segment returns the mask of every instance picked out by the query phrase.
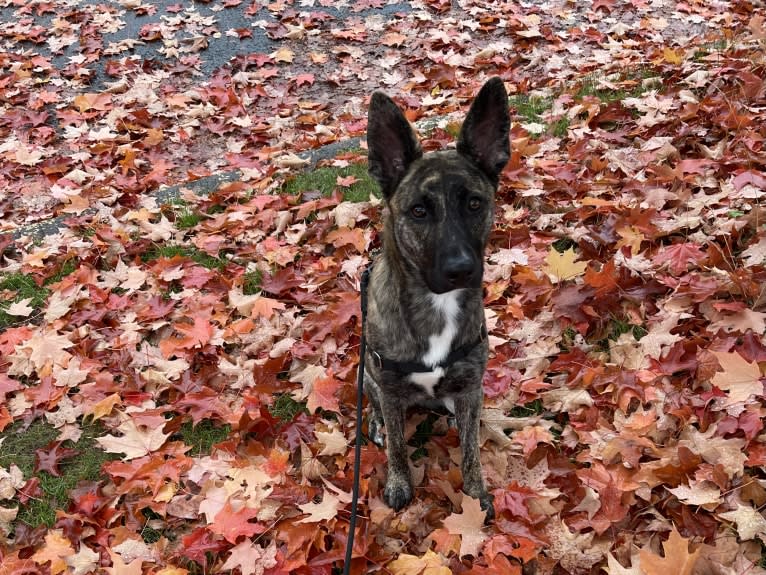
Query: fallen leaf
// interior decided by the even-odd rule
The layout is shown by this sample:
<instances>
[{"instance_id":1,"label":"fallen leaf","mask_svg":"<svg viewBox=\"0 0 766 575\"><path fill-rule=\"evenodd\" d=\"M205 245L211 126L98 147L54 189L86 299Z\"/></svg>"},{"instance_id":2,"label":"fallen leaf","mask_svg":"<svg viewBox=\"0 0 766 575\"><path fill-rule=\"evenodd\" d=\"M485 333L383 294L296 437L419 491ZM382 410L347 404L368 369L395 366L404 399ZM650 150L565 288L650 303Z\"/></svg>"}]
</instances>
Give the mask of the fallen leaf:
<instances>
[{"instance_id":1,"label":"fallen leaf","mask_svg":"<svg viewBox=\"0 0 766 575\"><path fill-rule=\"evenodd\" d=\"M123 453L128 460L143 456L160 448L171 434L163 432L162 426L149 429L144 426L139 426L131 419L125 419L116 429L123 434L119 436L109 435L95 439L108 453Z\"/></svg>"},{"instance_id":2,"label":"fallen leaf","mask_svg":"<svg viewBox=\"0 0 766 575\"><path fill-rule=\"evenodd\" d=\"M572 248L571 248L560 254L555 248L551 247L548 252L543 270L550 278L554 283L573 279L584 274L587 267L587 262L577 262L577 255Z\"/></svg>"},{"instance_id":3,"label":"fallen leaf","mask_svg":"<svg viewBox=\"0 0 766 575\"><path fill-rule=\"evenodd\" d=\"M646 549L639 550L640 566L645 575L667 575L671 573L675 575L691 575L700 551L698 549L692 553L689 552L689 540L682 538L674 526L667 541L663 542L664 558Z\"/></svg>"},{"instance_id":4,"label":"fallen leaf","mask_svg":"<svg viewBox=\"0 0 766 575\"><path fill-rule=\"evenodd\" d=\"M444 519L443 524L451 534L461 536L460 556L471 555L477 558L482 545L488 536L483 530L486 512L481 509L479 500L466 495L462 498L462 514L453 513Z\"/></svg>"}]
</instances>

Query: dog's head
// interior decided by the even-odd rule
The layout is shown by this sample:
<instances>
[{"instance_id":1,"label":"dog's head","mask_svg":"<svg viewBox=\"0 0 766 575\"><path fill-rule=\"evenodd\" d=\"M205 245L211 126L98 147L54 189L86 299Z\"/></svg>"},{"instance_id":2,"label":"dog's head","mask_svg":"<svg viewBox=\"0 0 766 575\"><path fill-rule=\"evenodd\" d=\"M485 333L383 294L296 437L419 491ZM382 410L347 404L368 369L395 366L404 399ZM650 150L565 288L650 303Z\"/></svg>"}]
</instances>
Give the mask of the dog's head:
<instances>
[{"instance_id":1,"label":"dog's head","mask_svg":"<svg viewBox=\"0 0 766 575\"><path fill-rule=\"evenodd\" d=\"M483 252L493 221L495 192L500 174L510 157L508 99L502 80L494 77L484 85L475 99L464 121L455 150L436 152L424 155L410 124L395 103L383 93L375 92L370 101L367 133L369 172L378 182L389 210L385 242L394 242L403 262L413 272L419 274L433 293L443 293L456 289L481 286L483 267Z\"/></svg>"}]
</instances>

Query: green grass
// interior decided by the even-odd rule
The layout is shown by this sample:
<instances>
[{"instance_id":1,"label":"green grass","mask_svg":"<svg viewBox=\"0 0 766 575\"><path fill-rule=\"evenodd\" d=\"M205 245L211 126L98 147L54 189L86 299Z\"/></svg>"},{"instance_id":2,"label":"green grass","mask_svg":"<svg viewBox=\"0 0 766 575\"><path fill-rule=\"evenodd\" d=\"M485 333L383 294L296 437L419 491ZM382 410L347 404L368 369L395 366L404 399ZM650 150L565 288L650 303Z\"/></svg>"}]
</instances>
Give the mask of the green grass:
<instances>
[{"instance_id":1,"label":"green grass","mask_svg":"<svg viewBox=\"0 0 766 575\"><path fill-rule=\"evenodd\" d=\"M368 174L366 163L356 163L343 168L329 167L324 167L301 173L286 181L281 192L291 195L309 191L318 191L324 196L329 196L336 188L340 188L346 201L360 202L369 200L371 194L377 193L377 185ZM337 177L355 176L359 180L349 187L338 187L337 182Z\"/></svg>"},{"instance_id":2,"label":"green grass","mask_svg":"<svg viewBox=\"0 0 766 575\"><path fill-rule=\"evenodd\" d=\"M566 136L569 125L569 119L565 116L556 119L551 121L546 121L542 116L553 107L554 98L522 94L517 94L509 97L509 105L516 110L516 114L526 123L536 123L545 126L543 133L549 133L555 137L562 138ZM537 136L540 134L531 134Z\"/></svg>"},{"instance_id":3,"label":"green grass","mask_svg":"<svg viewBox=\"0 0 766 575\"><path fill-rule=\"evenodd\" d=\"M188 258L208 269L216 269L221 270L227 263L223 260L212 256L203 251L191 246L169 245L156 245L142 256L142 260L146 262L163 257L168 258L179 256Z\"/></svg>"},{"instance_id":4,"label":"green grass","mask_svg":"<svg viewBox=\"0 0 766 575\"><path fill-rule=\"evenodd\" d=\"M518 405L511 409L508 416L515 417L528 417L542 414L544 410L542 400L537 399L522 406Z\"/></svg>"},{"instance_id":5,"label":"green grass","mask_svg":"<svg viewBox=\"0 0 766 575\"><path fill-rule=\"evenodd\" d=\"M60 282L63 278L72 273L77 269L76 263L71 258L62 264L60 269L51 276L47 278L44 282L44 286L46 286Z\"/></svg>"},{"instance_id":6,"label":"green grass","mask_svg":"<svg viewBox=\"0 0 766 575\"><path fill-rule=\"evenodd\" d=\"M719 54L727 49L730 45L729 41L726 37L722 36L714 41L704 43L699 46L695 52L693 59L696 61L700 61L712 54Z\"/></svg>"},{"instance_id":7,"label":"green grass","mask_svg":"<svg viewBox=\"0 0 766 575\"><path fill-rule=\"evenodd\" d=\"M272 416L283 421L291 421L301 412L309 414L305 401L299 402L293 399L289 394L285 393L276 396L273 404L268 409Z\"/></svg>"},{"instance_id":8,"label":"green grass","mask_svg":"<svg viewBox=\"0 0 766 575\"><path fill-rule=\"evenodd\" d=\"M70 491L81 481L95 481L101 478L101 467L107 461L120 458L119 456L106 453L99 448L94 439L104 434L103 426L98 422L81 424L83 434L76 444L66 440L64 446L76 449L80 454L63 460L59 467L62 473L60 477L55 477L45 471L34 472L35 460L35 450L45 447L58 436L58 430L42 420L36 420L25 430L22 423L18 422L8 427L0 435L3 440L0 456L0 467L8 468L12 463L20 468L26 480L34 476L39 478L42 495L35 499L30 499L27 504L21 507L16 521L35 527L42 525L52 526L55 521L56 510L67 509Z\"/></svg>"},{"instance_id":9,"label":"green grass","mask_svg":"<svg viewBox=\"0 0 766 575\"><path fill-rule=\"evenodd\" d=\"M188 455L195 456L199 456L208 454L212 451L212 446L225 440L229 435L231 431L231 426L227 424L222 425L212 420L207 419L203 419L195 426L192 421L185 422L179 431L182 441L187 445L193 447Z\"/></svg>"},{"instance_id":10,"label":"green grass","mask_svg":"<svg viewBox=\"0 0 766 575\"><path fill-rule=\"evenodd\" d=\"M577 243L573 240L569 238L560 238L551 244L554 249L559 253L563 253L572 248L576 247Z\"/></svg>"},{"instance_id":11,"label":"green grass","mask_svg":"<svg viewBox=\"0 0 766 575\"><path fill-rule=\"evenodd\" d=\"M166 205L172 211L174 224L177 229L184 230L193 228L204 218L201 214L189 207L188 202L181 198L171 198Z\"/></svg>"},{"instance_id":12,"label":"green grass","mask_svg":"<svg viewBox=\"0 0 766 575\"><path fill-rule=\"evenodd\" d=\"M10 274L0 275L0 330L16 323L23 323L28 320L28 317L9 315L6 311L10 305L31 297L27 305L36 309L42 306L49 294L49 290L44 287L38 286L34 278L30 275L19 273L12 273Z\"/></svg>"},{"instance_id":13,"label":"green grass","mask_svg":"<svg viewBox=\"0 0 766 575\"><path fill-rule=\"evenodd\" d=\"M175 224L176 227L181 230L194 228L202 219L202 217L199 213L186 209L176 215Z\"/></svg>"},{"instance_id":14,"label":"green grass","mask_svg":"<svg viewBox=\"0 0 766 575\"><path fill-rule=\"evenodd\" d=\"M254 295L259 292L262 280L262 273L259 269L251 272L246 273L243 279L243 295Z\"/></svg>"},{"instance_id":15,"label":"green grass","mask_svg":"<svg viewBox=\"0 0 766 575\"><path fill-rule=\"evenodd\" d=\"M628 333L632 333L633 337L637 341L644 337L648 332L643 326L630 323L624 319L612 317L607 324L599 333L596 337L596 345L603 351L608 351L610 348L610 341L617 341L622 334Z\"/></svg>"},{"instance_id":16,"label":"green grass","mask_svg":"<svg viewBox=\"0 0 766 575\"><path fill-rule=\"evenodd\" d=\"M643 66L624 70L615 74L611 74L606 76L601 73L591 73L583 77L574 95L577 100L587 96L593 96L597 98L603 103L607 104L612 102L621 101L630 97L639 97L650 90L643 81L656 76L654 72ZM626 86L614 89L604 85L603 81L607 81L612 84L623 84Z\"/></svg>"},{"instance_id":17,"label":"green grass","mask_svg":"<svg viewBox=\"0 0 766 575\"><path fill-rule=\"evenodd\" d=\"M552 108L553 104L553 99L549 97L531 96L527 94L515 94L509 98L509 105L515 109L518 116L529 122L544 123L541 117L541 115Z\"/></svg>"}]
</instances>

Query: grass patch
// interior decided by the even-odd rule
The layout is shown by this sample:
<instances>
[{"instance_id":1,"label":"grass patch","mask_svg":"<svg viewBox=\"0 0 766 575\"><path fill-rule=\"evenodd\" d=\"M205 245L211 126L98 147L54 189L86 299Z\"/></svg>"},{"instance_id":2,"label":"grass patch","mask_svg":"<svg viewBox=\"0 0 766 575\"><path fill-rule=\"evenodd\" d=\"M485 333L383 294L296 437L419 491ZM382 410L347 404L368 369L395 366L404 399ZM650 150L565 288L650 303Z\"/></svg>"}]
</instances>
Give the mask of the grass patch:
<instances>
[{"instance_id":1,"label":"grass patch","mask_svg":"<svg viewBox=\"0 0 766 575\"><path fill-rule=\"evenodd\" d=\"M286 393L276 396L273 404L268 409L272 416L283 421L291 421L300 413L304 413L309 414L305 401L300 402L296 401L293 397Z\"/></svg>"},{"instance_id":2,"label":"grass patch","mask_svg":"<svg viewBox=\"0 0 766 575\"><path fill-rule=\"evenodd\" d=\"M509 98L509 105L516 110L517 115L521 117L528 122L544 123L540 115L551 109L553 105L553 101L550 97L531 96L528 94L515 94Z\"/></svg>"},{"instance_id":3,"label":"grass patch","mask_svg":"<svg viewBox=\"0 0 766 575\"><path fill-rule=\"evenodd\" d=\"M542 414L544 410L542 400L537 399L522 406L518 405L511 409L509 413L509 417L529 417Z\"/></svg>"},{"instance_id":4,"label":"grass patch","mask_svg":"<svg viewBox=\"0 0 766 575\"><path fill-rule=\"evenodd\" d=\"M563 253L570 249L574 248L578 245L575 241L569 238L562 238L557 240L551 244L554 249L559 253Z\"/></svg>"},{"instance_id":5,"label":"grass patch","mask_svg":"<svg viewBox=\"0 0 766 575\"><path fill-rule=\"evenodd\" d=\"M212 450L212 446L225 440L229 435L231 431L231 426L227 424L221 425L209 419L203 419L195 426L192 421L185 422L179 431L182 441L187 445L193 447L189 453L192 456L208 455Z\"/></svg>"},{"instance_id":6,"label":"grass patch","mask_svg":"<svg viewBox=\"0 0 766 575\"><path fill-rule=\"evenodd\" d=\"M171 198L163 208L163 210L172 221L175 227L180 230L184 230L194 228L203 218L202 214L189 207L188 202L182 198Z\"/></svg>"},{"instance_id":7,"label":"grass patch","mask_svg":"<svg viewBox=\"0 0 766 575\"><path fill-rule=\"evenodd\" d=\"M179 256L188 258L206 268L222 270L225 266L226 262L220 258L216 258L197 248L191 246L169 245L156 245L142 256L142 261L147 262L164 257L165 258L171 258Z\"/></svg>"},{"instance_id":8,"label":"grass patch","mask_svg":"<svg viewBox=\"0 0 766 575\"><path fill-rule=\"evenodd\" d=\"M63 278L72 273L77 269L75 262L71 258L63 263L59 270L45 280L43 285L46 286L60 282Z\"/></svg>"},{"instance_id":9,"label":"grass patch","mask_svg":"<svg viewBox=\"0 0 766 575\"><path fill-rule=\"evenodd\" d=\"M54 524L56 511L68 508L69 493L81 481L96 481L102 477L101 468L104 463L111 460L120 459L118 455L105 453L96 445L95 438L104 434L104 427L99 422L81 423L82 435L76 444L69 441L64 442L64 446L76 449L80 454L63 460L59 467L62 473L61 477L55 477L45 471L34 472L35 460L35 450L45 447L57 437L59 431L42 420L36 420L26 429L18 422L8 427L0 436L3 441L0 456L0 467L8 468L12 463L20 468L26 480L34 476L40 479L41 496L30 500L20 508L16 521L35 527L42 525L50 527Z\"/></svg>"},{"instance_id":10,"label":"grass patch","mask_svg":"<svg viewBox=\"0 0 766 575\"><path fill-rule=\"evenodd\" d=\"M0 275L0 330L15 323L28 321L28 317L10 315L6 311L11 305L26 299L30 299L27 305L36 309L42 306L49 294L49 290L44 287L38 286L33 277L30 275L19 273L10 273L12 274Z\"/></svg>"},{"instance_id":11,"label":"grass patch","mask_svg":"<svg viewBox=\"0 0 766 575\"><path fill-rule=\"evenodd\" d=\"M694 54L693 59L698 62L703 60L712 54L719 54L725 51L730 45L729 41L726 37L722 36L713 41L704 43L697 48Z\"/></svg>"},{"instance_id":12,"label":"grass patch","mask_svg":"<svg viewBox=\"0 0 766 575\"><path fill-rule=\"evenodd\" d=\"M261 291L262 273L259 269L254 271L244 274L243 283L243 295L255 295Z\"/></svg>"},{"instance_id":13,"label":"grass patch","mask_svg":"<svg viewBox=\"0 0 766 575\"><path fill-rule=\"evenodd\" d=\"M199 213L186 209L177 215L174 223L177 228L182 230L194 228L202 220L202 216Z\"/></svg>"},{"instance_id":14,"label":"grass patch","mask_svg":"<svg viewBox=\"0 0 766 575\"><path fill-rule=\"evenodd\" d=\"M644 81L657 75L643 65L606 76L600 73L592 73L585 76L581 81L575 94L575 98L581 99L587 96L597 97L604 104L623 100L630 97L637 97L641 96L650 90ZM607 84L619 85L619 88L612 88Z\"/></svg>"},{"instance_id":15,"label":"grass patch","mask_svg":"<svg viewBox=\"0 0 766 575\"><path fill-rule=\"evenodd\" d=\"M630 323L623 319L612 317L607 326L605 326L606 336L604 336L604 331L601 331L596 337L598 348L603 351L609 351L610 347L610 341L617 341L621 335L628 333L632 333L633 337L637 341L644 337L648 332L643 326Z\"/></svg>"},{"instance_id":16,"label":"grass patch","mask_svg":"<svg viewBox=\"0 0 766 575\"><path fill-rule=\"evenodd\" d=\"M549 129L553 136L559 138L564 138L568 133L568 129L570 122L568 118L565 116L554 121L549 125Z\"/></svg>"},{"instance_id":17,"label":"grass patch","mask_svg":"<svg viewBox=\"0 0 766 575\"><path fill-rule=\"evenodd\" d=\"M546 121L542 116L553 107L554 98L548 97L537 96L526 94L517 94L509 97L509 105L515 109L518 116L526 123L530 123L539 124L543 127L542 131L531 135L535 137L543 133L549 133L555 137L562 138L566 136L570 121L566 116L561 117L551 121Z\"/></svg>"},{"instance_id":18,"label":"grass patch","mask_svg":"<svg viewBox=\"0 0 766 575\"><path fill-rule=\"evenodd\" d=\"M337 179L352 176L359 180L348 187L340 187L345 201L360 202L369 200L371 193L376 193L377 185L368 174L366 163L356 163L343 168L329 167L324 167L311 171L301 173L286 181L281 192L291 195L296 195L302 192L311 191L318 191L324 196L329 196L338 186Z\"/></svg>"}]
</instances>

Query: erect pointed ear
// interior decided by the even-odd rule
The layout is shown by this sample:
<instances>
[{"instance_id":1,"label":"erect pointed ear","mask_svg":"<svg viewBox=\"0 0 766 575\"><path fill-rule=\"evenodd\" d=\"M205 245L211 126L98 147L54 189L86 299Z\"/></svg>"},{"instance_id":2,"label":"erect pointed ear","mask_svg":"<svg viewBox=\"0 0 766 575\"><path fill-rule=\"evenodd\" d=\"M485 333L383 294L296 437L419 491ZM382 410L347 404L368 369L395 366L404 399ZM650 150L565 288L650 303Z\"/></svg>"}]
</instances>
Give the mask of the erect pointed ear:
<instances>
[{"instance_id":1,"label":"erect pointed ear","mask_svg":"<svg viewBox=\"0 0 766 575\"><path fill-rule=\"evenodd\" d=\"M397 105L387 95L376 91L371 97L368 114L367 140L368 148L368 171L378 182L385 199L390 198L411 163L422 155L421 147L409 123Z\"/></svg>"},{"instance_id":2,"label":"erect pointed ear","mask_svg":"<svg viewBox=\"0 0 766 575\"><path fill-rule=\"evenodd\" d=\"M510 157L510 147L509 140L510 120L508 112L508 97L502 81L496 77L486 82L472 104L461 129L457 144L457 151L473 160L489 177L495 183Z\"/></svg>"}]
</instances>

